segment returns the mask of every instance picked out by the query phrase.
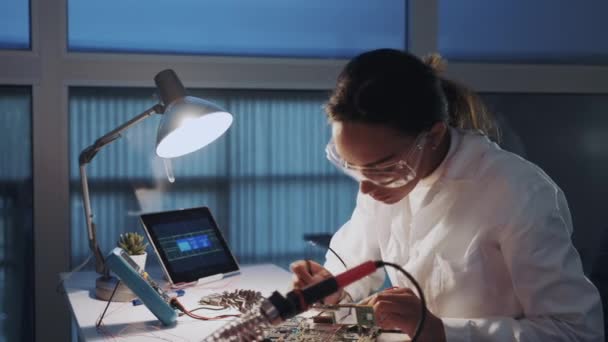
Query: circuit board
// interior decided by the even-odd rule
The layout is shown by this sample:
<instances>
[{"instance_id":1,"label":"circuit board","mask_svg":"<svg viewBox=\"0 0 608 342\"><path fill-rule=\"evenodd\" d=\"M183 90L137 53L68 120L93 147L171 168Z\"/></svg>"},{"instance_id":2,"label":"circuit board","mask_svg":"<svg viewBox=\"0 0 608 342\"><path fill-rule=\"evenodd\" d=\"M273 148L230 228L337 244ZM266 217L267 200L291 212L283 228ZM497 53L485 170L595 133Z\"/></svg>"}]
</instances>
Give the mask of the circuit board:
<instances>
[{"instance_id":1,"label":"circuit board","mask_svg":"<svg viewBox=\"0 0 608 342\"><path fill-rule=\"evenodd\" d=\"M380 334L380 328L376 326L373 308L369 306L352 304L328 305L315 304L311 310L299 316L288 320L277 326L271 326L260 329L266 342L318 342L322 341L353 342L374 342ZM198 303L204 306L231 307L245 313L260 305L263 298L260 292L238 289L232 292L226 291L222 293L214 294L203 297Z\"/></svg>"},{"instance_id":2,"label":"circuit board","mask_svg":"<svg viewBox=\"0 0 608 342\"><path fill-rule=\"evenodd\" d=\"M296 319L288 321L277 327L273 327L265 330L265 337L264 341L271 342L310 342L327 341L360 342L375 341L380 331L376 328L365 328L355 325L328 324L318 323L310 323L305 320Z\"/></svg>"},{"instance_id":3,"label":"circuit board","mask_svg":"<svg viewBox=\"0 0 608 342\"><path fill-rule=\"evenodd\" d=\"M380 332L379 328L375 327L366 327L359 325L323 323L315 323L309 318L296 317L283 323L281 325L264 329L265 342L309 342L328 341L351 342L370 342L375 341Z\"/></svg>"}]
</instances>

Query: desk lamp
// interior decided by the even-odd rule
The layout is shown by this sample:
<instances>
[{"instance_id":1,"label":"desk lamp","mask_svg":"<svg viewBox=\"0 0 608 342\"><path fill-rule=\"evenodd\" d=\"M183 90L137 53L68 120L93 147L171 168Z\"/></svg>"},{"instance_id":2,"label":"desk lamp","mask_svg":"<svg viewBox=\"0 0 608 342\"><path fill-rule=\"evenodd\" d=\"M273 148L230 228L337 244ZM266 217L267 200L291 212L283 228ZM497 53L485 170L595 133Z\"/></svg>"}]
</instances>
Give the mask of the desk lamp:
<instances>
[{"instance_id":1,"label":"desk lamp","mask_svg":"<svg viewBox=\"0 0 608 342\"><path fill-rule=\"evenodd\" d=\"M96 281L96 297L107 301L116 285L117 279L111 275L97 241L96 234L96 229L91 208L86 170L87 166L95 156L99 150L121 137L123 132L154 114L163 114L157 133L156 154L163 158L175 158L196 151L217 139L229 128L232 122L232 115L214 104L196 97L187 96L184 87L176 74L173 70L167 69L157 74L154 79L160 98L160 102L113 130L96 140L93 144L82 151L79 157L79 164L83 199L89 243L89 247L94 255L95 269L101 276ZM115 300L121 300L120 296L115 296Z\"/></svg>"}]
</instances>

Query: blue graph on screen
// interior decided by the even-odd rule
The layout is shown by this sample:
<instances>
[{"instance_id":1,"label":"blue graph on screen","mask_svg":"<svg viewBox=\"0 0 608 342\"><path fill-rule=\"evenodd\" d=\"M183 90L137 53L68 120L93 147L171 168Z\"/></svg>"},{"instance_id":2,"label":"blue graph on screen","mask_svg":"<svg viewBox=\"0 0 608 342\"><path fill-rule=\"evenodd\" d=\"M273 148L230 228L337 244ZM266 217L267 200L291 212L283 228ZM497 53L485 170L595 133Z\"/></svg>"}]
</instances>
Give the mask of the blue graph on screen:
<instances>
[{"instance_id":1,"label":"blue graph on screen","mask_svg":"<svg viewBox=\"0 0 608 342\"><path fill-rule=\"evenodd\" d=\"M160 245L160 249L163 250L170 262L175 260L200 256L223 251L222 247L213 230L198 230L198 231L179 234L173 234L162 237L158 239ZM180 225L172 222L171 227L175 230Z\"/></svg>"},{"instance_id":2,"label":"blue graph on screen","mask_svg":"<svg viewBox=\"0 0 608 342\"><path fill-rule=\"evenodd\" d=\"M204 249L210 247L211 245L208 235L204 234L205 235L197 235L192 237L184 238L176 240L177 245L181 252L183 252L200 249Z\"/></svg>"}]
</instances>

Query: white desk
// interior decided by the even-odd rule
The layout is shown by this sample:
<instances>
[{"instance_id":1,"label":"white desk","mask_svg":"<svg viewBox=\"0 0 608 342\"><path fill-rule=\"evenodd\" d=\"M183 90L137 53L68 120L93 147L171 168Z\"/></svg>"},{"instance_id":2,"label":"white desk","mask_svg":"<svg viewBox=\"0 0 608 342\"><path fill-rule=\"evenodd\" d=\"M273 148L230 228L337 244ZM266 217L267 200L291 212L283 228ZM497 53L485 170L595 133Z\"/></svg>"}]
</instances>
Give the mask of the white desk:
<instances>
[{"instance_id":1,"label":"white desk","mask_svg":"<svg viewBox=\"0 0 608 342\"><path fill-rule=\"evenodd\" d=\"M100 334L95 325L107 302L95 299L93 292L95 281L98 275L93 272L77 272L71 278L64 282L65 291L82 340L87 341L200 341L230 320L202 321L193 319L186 316L179 317L176 325L172 327L164 327L144 305L133 306L131 302L117 303L111 303L103 320L103 327ZM274 265L243 266L241 274L223 279L219 281L185 289L186 294L178 299L187 308L198 308L198 300L202 297L209 294L237 289L250 289L260 291L266 297L276 290L286 293L292 277L290 273ZM218 315L213 311L198 311L197 314Z\"/></svg>"},{"instance_id":2,"label":"white desk","mask_svg":"<svg viewBox=\"0 0 608 342\"><path fill-rule=\"evenodd\" d=\"M93 290L97 274L93 272L79 272L72 275L63 285L82 340L89 341L200 341L225 324L230 319L213 321L204 321L196 320L186 316L179 317L175 326L165 328L144 305L133 306L131 302L117 303L111 303L103 320L103 325L100 332L95 326L97 320L108 302L95 299ZM291 282L291 274L285 270L273 265L266 265L243 266L241 274L224 279L219 281L185 289L186 294L178 299L184 306L191 309L198 307L198 300L202 297L209 294L237 289L248 289L260 291L266 297L276 290L286 293ZM406 335L396 334L383 334L377 341L407 341ZM197 314L205 314L211 316L218 315L217 311L204 312L199 310Z\"/></svg>"}]
</instances>

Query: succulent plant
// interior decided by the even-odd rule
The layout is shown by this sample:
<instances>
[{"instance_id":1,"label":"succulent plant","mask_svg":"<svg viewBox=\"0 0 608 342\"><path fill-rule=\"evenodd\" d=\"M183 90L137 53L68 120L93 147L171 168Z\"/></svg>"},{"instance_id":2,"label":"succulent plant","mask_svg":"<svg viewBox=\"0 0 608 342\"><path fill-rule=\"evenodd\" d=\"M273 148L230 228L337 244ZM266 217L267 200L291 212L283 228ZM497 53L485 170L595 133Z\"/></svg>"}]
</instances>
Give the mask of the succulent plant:
<instances>
[{"instance_id":1,"label":"succulent plant","mask_svg":"<svg viewBox=\"0 0 608 342\"><path fill-rule=\"evenodd\" d=\"M148 245L145 241L145 237L140 234L133 232L129 232L124 234L121 234L116 246L123 248L129 255L140 255L145 253L145 250Z\"/></svg>"}]
</instances>

